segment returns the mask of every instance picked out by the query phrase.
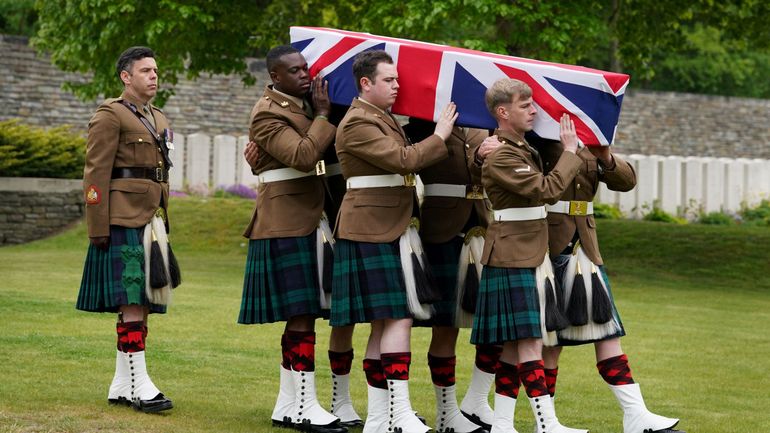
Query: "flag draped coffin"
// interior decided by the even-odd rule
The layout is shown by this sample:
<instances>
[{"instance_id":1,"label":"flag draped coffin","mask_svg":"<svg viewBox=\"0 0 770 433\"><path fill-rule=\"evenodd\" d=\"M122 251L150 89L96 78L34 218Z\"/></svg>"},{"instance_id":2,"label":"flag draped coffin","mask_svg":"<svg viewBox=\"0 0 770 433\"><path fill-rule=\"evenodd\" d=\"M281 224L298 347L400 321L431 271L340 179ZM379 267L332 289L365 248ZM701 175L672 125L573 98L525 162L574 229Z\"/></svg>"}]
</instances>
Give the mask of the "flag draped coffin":
<instances>
[{"instance_id":1,"label":"flag draped coffin","mask_svg":"<svg viewBox=\"0 0 770 433\"><path fill-rule=\"evenodd\" d=\"M490 129L497 126L484 103L485 90L500 78L513 78L526 82L532 89L534 102L538 110L533 131L543 138L559 139L559 120L564 112L570 114L575 122L579 139L586 145L610 145L614 138L624 93L629 81L628 75L569 65L559 64L414 41L332 29L308 27L290 27L291 44L300 51L308 62L312 76L320 73L329 81L330 97L333 103L348 105L358 93L352 71L352 65L355 55L366 50L384 50L392 56L397 66L400 87L398 99L392 109L394 113L435 121L445 105L451 101L457 104L459 115L457 125Z\"/></svg>"}]
</instances>

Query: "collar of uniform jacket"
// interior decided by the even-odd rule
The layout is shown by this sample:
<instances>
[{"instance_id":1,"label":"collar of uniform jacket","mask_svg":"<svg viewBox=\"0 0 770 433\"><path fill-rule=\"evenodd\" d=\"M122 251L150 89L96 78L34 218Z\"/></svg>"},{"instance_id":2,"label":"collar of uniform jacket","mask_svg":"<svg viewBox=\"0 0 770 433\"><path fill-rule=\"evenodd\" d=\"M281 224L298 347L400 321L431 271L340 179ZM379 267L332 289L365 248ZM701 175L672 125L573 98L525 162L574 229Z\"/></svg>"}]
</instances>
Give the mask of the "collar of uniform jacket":
<instances>
[{"instance_id":1,"label":"collar of uniform jacket","mask_svg":"<svg viewBox=\"0 0 770 433\"><path fill-rule=\"evenodd\" d=\"M294 104L294 108L296 108L303 112L303 108L304 100L301 98L286 94L276 89L272 85L268 85L268 89L275 94L271 97L283 107L287 106L283 103L288 101Z\"/></svg>"},{"instance_id":2,"label":"collar of uniform jacket","mask_svg":"<svg viewBox=\"0 0 770 433\"><path fill-rule=\"evenodd\" d=\"M391 113L382 109L359 97L357 97L352 101L351 106L362 109L367 112L381 119L390 127L399 133L403 137L406 142L411 144L403 130Z\"/></svg>"}]
</instances>

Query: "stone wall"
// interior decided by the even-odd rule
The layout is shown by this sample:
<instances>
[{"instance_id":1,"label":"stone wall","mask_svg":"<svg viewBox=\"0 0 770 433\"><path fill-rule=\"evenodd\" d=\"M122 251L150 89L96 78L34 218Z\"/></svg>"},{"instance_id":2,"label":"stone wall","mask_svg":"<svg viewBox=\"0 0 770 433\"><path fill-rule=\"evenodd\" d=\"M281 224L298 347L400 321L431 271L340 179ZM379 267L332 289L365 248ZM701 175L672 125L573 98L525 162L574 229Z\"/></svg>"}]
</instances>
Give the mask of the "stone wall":
<instances>
[{"instance_id":1,"label":"stone wall","mask_svg":"<svg viewBox=\"0 0 770 433\"><path fill-rule=\"evenodd\" d=\"M626 153L712 157L738 157L770 159L770 100L766 100L635 90L633 77L625 96L616 139L616 147L619 152ZM71 95L60 90L61 83L67 79L84 79L75 75L62 73L50 65L47 57L37 55L24 38L0 36L0 120L17 117L30 124L48 126L66 123L84 130L98 101L80 102ZM268 79L263 60L249 60L249 68L257 79L257 86L245 88L238 78L226 76L201 77L195 82L181 80L176 87L176 95L171 98L164 109L168 114L176 131L183 134L204 133L209 135L224 134L238 136L246 134L248 129L248 117L252 106Z\"/></svg>"},{"instance_id":2,"label":"stone wall","mask_svg":"<svg viewBox=\"0 0 770 433\"><path fill-rule=\"evenodd\" d=\"M84 215L84 205L82 195L82 180L51 179L41 178L0 178L0 245L15 244L26 242L42 238L57 232Z\"/></svg>"}]
</instances>

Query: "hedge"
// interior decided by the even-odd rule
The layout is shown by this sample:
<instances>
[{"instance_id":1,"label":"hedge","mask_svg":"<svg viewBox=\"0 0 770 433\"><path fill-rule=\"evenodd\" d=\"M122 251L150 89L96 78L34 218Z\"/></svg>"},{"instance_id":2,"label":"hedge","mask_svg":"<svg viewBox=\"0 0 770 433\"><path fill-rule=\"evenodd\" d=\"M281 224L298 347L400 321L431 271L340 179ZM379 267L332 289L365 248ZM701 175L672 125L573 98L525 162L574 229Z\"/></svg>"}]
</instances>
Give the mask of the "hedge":
<instances>
[{"instance_id":1,"label":"hedge","mask_svg":"<svg viewBox=\"0 0 770 433\"><path fill-rule=\"evenodd\" d=\"M23 124L17 118L0 122L0 177L40 177L80 179L83 175L86 141L82 136L72 133L69 127L63 126L55 127L47 130Z\"/></svg>"}]
</instances>

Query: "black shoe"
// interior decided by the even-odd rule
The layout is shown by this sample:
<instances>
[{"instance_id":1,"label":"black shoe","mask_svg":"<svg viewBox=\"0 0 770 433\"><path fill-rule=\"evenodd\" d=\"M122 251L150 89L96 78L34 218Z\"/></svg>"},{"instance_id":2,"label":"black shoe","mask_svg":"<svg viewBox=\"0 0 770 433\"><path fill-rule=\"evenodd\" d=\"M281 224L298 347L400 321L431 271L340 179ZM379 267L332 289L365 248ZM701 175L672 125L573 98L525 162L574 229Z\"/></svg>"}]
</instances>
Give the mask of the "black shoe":
<instances>
[{"instance_id":1,"label":"black shoe","mask_svg":"<svg viewBox=\"0 0 770 433\"><path fill-rule=\"evenodd\" d=\"M463 411L460 412L468 419L468 420L481 427L487 430L491 430L492 426L489 424L483 422L477 415L473 414L469 414Z\"/></svg>"},{"instance_id":2,"label":"black shoe","mask_svg":"<svg viewBox=\"0 0 770 433\"><path fill-rule=\"evenodd\" d=\"M364 425L364 421L360 419L355 419L357 420L347 421L345 422L341 421L338 423L342 426L348 428L358 427L362 427Z\"/></svg>"},{"instance_id":3,"label":"black shoe","mask_svg":"<svg viewBox=\"0 0 770 433\"><path fill-rule=\"evenodd\" d=\"M678 430L671 428L665 428L667 429L656 430L652 431L654 430L648 429L644 430L645 433L686 433L686 432L679 430Z\"/></svg>"},{"instance_id":4,"label":"black shoe","mask_svg":"<svg viewBox=\"0 0 770 433\"><path fill-rule=\"evenodd\" d=\"M108 399L108 403L111 405L118 405L131 406L132 404L130 400L126 398L121 396L116 399Z\"/></svg>"},{"instance_id":5,"label":"black shoe","mask_svg":"<svg viewBox=\"0 0 770 433\"><path fill-rule=\"evenodd\" d=\"M272 424L274 427L289 428L293 428L294 424L289 416L284 416L283 420L270 419L272 420Z\"/></svg>"},{"instance_id":6,"label":"black shoe","mask_svg":"<svg viewBox=\"0 0 770 433\"><path fill-rule=\"evenodd\" d=\"M294 428L299 431L313 433L348 433L348 429L340 424L338 419L326 425L319 425L311 424L311 420L307 419L303 419L301 423L294 424Z\"/></svg>"},{"instance_id":7,"label":"black shoe","mask_svg":"<svg viewBox=\"0 0 770 433\"><path fill-rule=\"evenodd\" d=\"M173 406L172 401L168 399L161 393L160 393L153 398L148 400L143 400L135 399L132 404L133 408L138 411L141 411L145 413L155 413L171 409Z\"/></svg>"}]
</instances>

